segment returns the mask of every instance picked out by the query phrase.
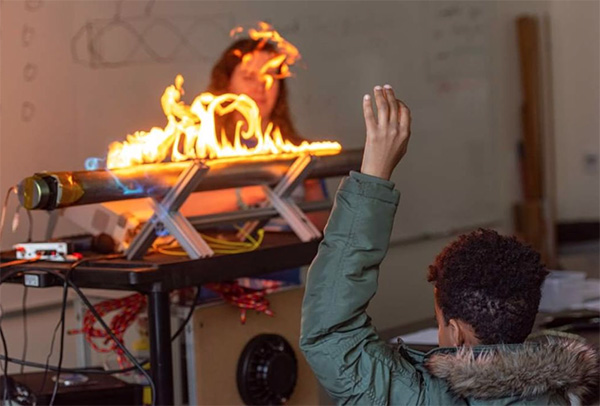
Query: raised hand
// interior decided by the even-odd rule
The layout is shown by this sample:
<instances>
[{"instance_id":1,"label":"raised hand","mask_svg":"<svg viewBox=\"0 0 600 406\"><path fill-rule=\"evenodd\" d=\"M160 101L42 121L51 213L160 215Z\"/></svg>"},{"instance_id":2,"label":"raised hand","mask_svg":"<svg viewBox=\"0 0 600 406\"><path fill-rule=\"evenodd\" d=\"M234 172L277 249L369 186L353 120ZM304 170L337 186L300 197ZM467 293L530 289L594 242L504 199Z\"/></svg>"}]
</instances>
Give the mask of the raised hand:
<instances>
[{"instance_id":1,"label":"raised hand","mask_svg":"<svg viewBox=\"0 0 600 406\"><path fill-rule=\"evenodd\" d=\"M361 170L362 173L389 180L392 172L405 154L407 150L410 133L411 116L408 107L396 98L392 86L386 85L382 87L377 85L374 89L374 96L376 107L376 115L373 110L371 96L365 95L363 99L363 109L366 128L366 139Z\"/></svg>"}]
</instances>

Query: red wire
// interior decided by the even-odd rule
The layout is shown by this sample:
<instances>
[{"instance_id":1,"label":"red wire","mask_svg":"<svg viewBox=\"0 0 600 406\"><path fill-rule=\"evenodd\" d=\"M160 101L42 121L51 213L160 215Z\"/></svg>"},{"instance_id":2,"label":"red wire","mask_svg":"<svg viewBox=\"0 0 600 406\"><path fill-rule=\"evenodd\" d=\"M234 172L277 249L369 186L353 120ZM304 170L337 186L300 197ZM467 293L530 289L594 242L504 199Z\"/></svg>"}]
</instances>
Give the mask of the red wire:
<instances>
[{"instance_id":1,"label":"red wire","mask_svg":"<svg viewBox=\"0 0 600 406\"><path fill-rule=\"evenodd\" d=\"M246 310L253 310L264 313L269 316L275 316L270 308L270 304L266 296L282 286L282 282L269 280L259 280L260 286L257 290L240 285L238 281L206 284L205 287L217 293L226 301L240 308L240 320L243 325L246 321ZM146 308L147 300L145 295L136 293L126 297L103 301L93 306L101 317L116 310L120 311L112 317L109 326L118 340L122 343L125 332L135 321L140 313ZM82 329L69 330L68 334L84 334L86 339L95 350L102 353L115 352L120 366L125 368L129 363L123 352L104 330L95 327L97 320L90 311L86 310L84 316ZM101 345L95 341L101 339Z\"/></svg>"},{"instance_id":2,"label":"red wire","mask_svg":"<svg viewBox=\"0 0 600 406\"><path fill-rule=\"evenodd\" d=\"M105 300L93 306L101 317L116 310L120 310L110 321L109 326L114 334L122 344L124 342L123 337L127 329L137 318L140 313L145 309L147 300L145 295L137 293L123 298ZM125 357L123 352L104 330L94 327L97 321L93 314L88 310L86 310L83 321L83 327L80 329L69 330L68 334L84 334L86 339L95 350L102 353L115 352L120 366L123 367L129 362ZM95 339L102 339L102 344L105 345L110 342L108 348L95 343Z\"/></svg>"},{"instance_id":3,"label":"red wire","mask_svg":"<svg viewBox=\"0 0 600 406\"><path fill-rule=\"evenodd\" d=\"M237 281L221 283L209 283L204 286L208 289L220 294L223 299L232 304L240 308L240 320L243 325L246 321L246 310L253 310L264 313L269 316L274 316L273 312L270 308L270 303L266 297L266 295L276 290L282 286L282 282L269 280L260 280L262 286L258 289L254 289L242 286Z\"/></svg>"}]
</instances>

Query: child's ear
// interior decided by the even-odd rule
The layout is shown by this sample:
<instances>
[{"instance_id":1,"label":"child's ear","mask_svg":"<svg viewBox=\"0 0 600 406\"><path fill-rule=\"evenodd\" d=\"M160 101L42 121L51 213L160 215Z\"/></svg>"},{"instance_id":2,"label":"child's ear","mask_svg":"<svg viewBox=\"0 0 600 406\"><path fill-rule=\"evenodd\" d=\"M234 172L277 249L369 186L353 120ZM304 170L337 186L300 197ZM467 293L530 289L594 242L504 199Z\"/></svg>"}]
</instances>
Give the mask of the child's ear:
<instances>
[{"instance_id":1,"label":"child's ear","mask_svg":"<svg viewBox=\"0 0 600 406\"><path fill-rule=\"evenodd\" d=\"M448 327L450 331L450 338L452 342L452 346L460 346L464 344L464 337L460 324L454 319L450 319L448 323Z\"/></svg>"}]
</instances>

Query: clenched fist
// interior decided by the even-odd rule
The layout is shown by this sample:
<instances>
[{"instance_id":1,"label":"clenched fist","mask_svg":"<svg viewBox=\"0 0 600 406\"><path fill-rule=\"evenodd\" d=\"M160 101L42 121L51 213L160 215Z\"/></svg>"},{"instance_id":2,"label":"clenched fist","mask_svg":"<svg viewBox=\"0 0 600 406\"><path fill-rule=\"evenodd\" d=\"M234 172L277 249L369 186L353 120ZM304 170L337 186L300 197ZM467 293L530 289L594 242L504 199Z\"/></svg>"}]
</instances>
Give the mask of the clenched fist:
<instances>
[{"instance_id":1,"label":"clenched fist","mask_svg":"<svg viewBox=\"0 0 600 406\"><path fill-rule=\"evenodd\" d=\"M389 180L392 172L406 152L410 135L411 118L409 108L397 99L391 86L386 85L382 87L377 85L374 89L374 96L376 108L376 114L374 113L370 95L365 95L363 101L363 108L366 127L366 138L361 173Z\"/></svg>"}]
</instances>

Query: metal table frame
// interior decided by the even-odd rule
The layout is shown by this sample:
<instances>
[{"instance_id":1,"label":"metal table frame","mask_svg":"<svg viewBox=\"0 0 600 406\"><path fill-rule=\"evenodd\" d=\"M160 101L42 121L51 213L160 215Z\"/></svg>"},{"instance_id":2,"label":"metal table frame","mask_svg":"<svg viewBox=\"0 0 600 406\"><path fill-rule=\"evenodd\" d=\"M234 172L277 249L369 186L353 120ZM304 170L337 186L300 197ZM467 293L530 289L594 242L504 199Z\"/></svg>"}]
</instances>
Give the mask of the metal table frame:
<instances>
[{"instance_id":1,"label":"metal table frame","mask_svg":"<svg viewBox=\"0 0 600 406\"><path fill-rule=\"evenodd\" d=\"M169 295L172 290L197 286L210 282L226 281L241 277L250 277L309 264L317 253L318 241L301 242L293 233L278 233L271 235L266 235L262 247L254 251L233 255L216 256L200 259L182 259L156 254L132 261L124 259L91 261L76 268L71 274L71 280L80 288L136 291L147 295L150 342L151 375L156 385L156 405L172 405L174 400ZM19 269L26 272L50 270L66 273L69 267L66 263L39 262L9 267L10 270ZM22 275L9 280L13 283L22 283ZM2 256L0 262L6 262L15 258Z\"/></svg>"}]
</instances>

